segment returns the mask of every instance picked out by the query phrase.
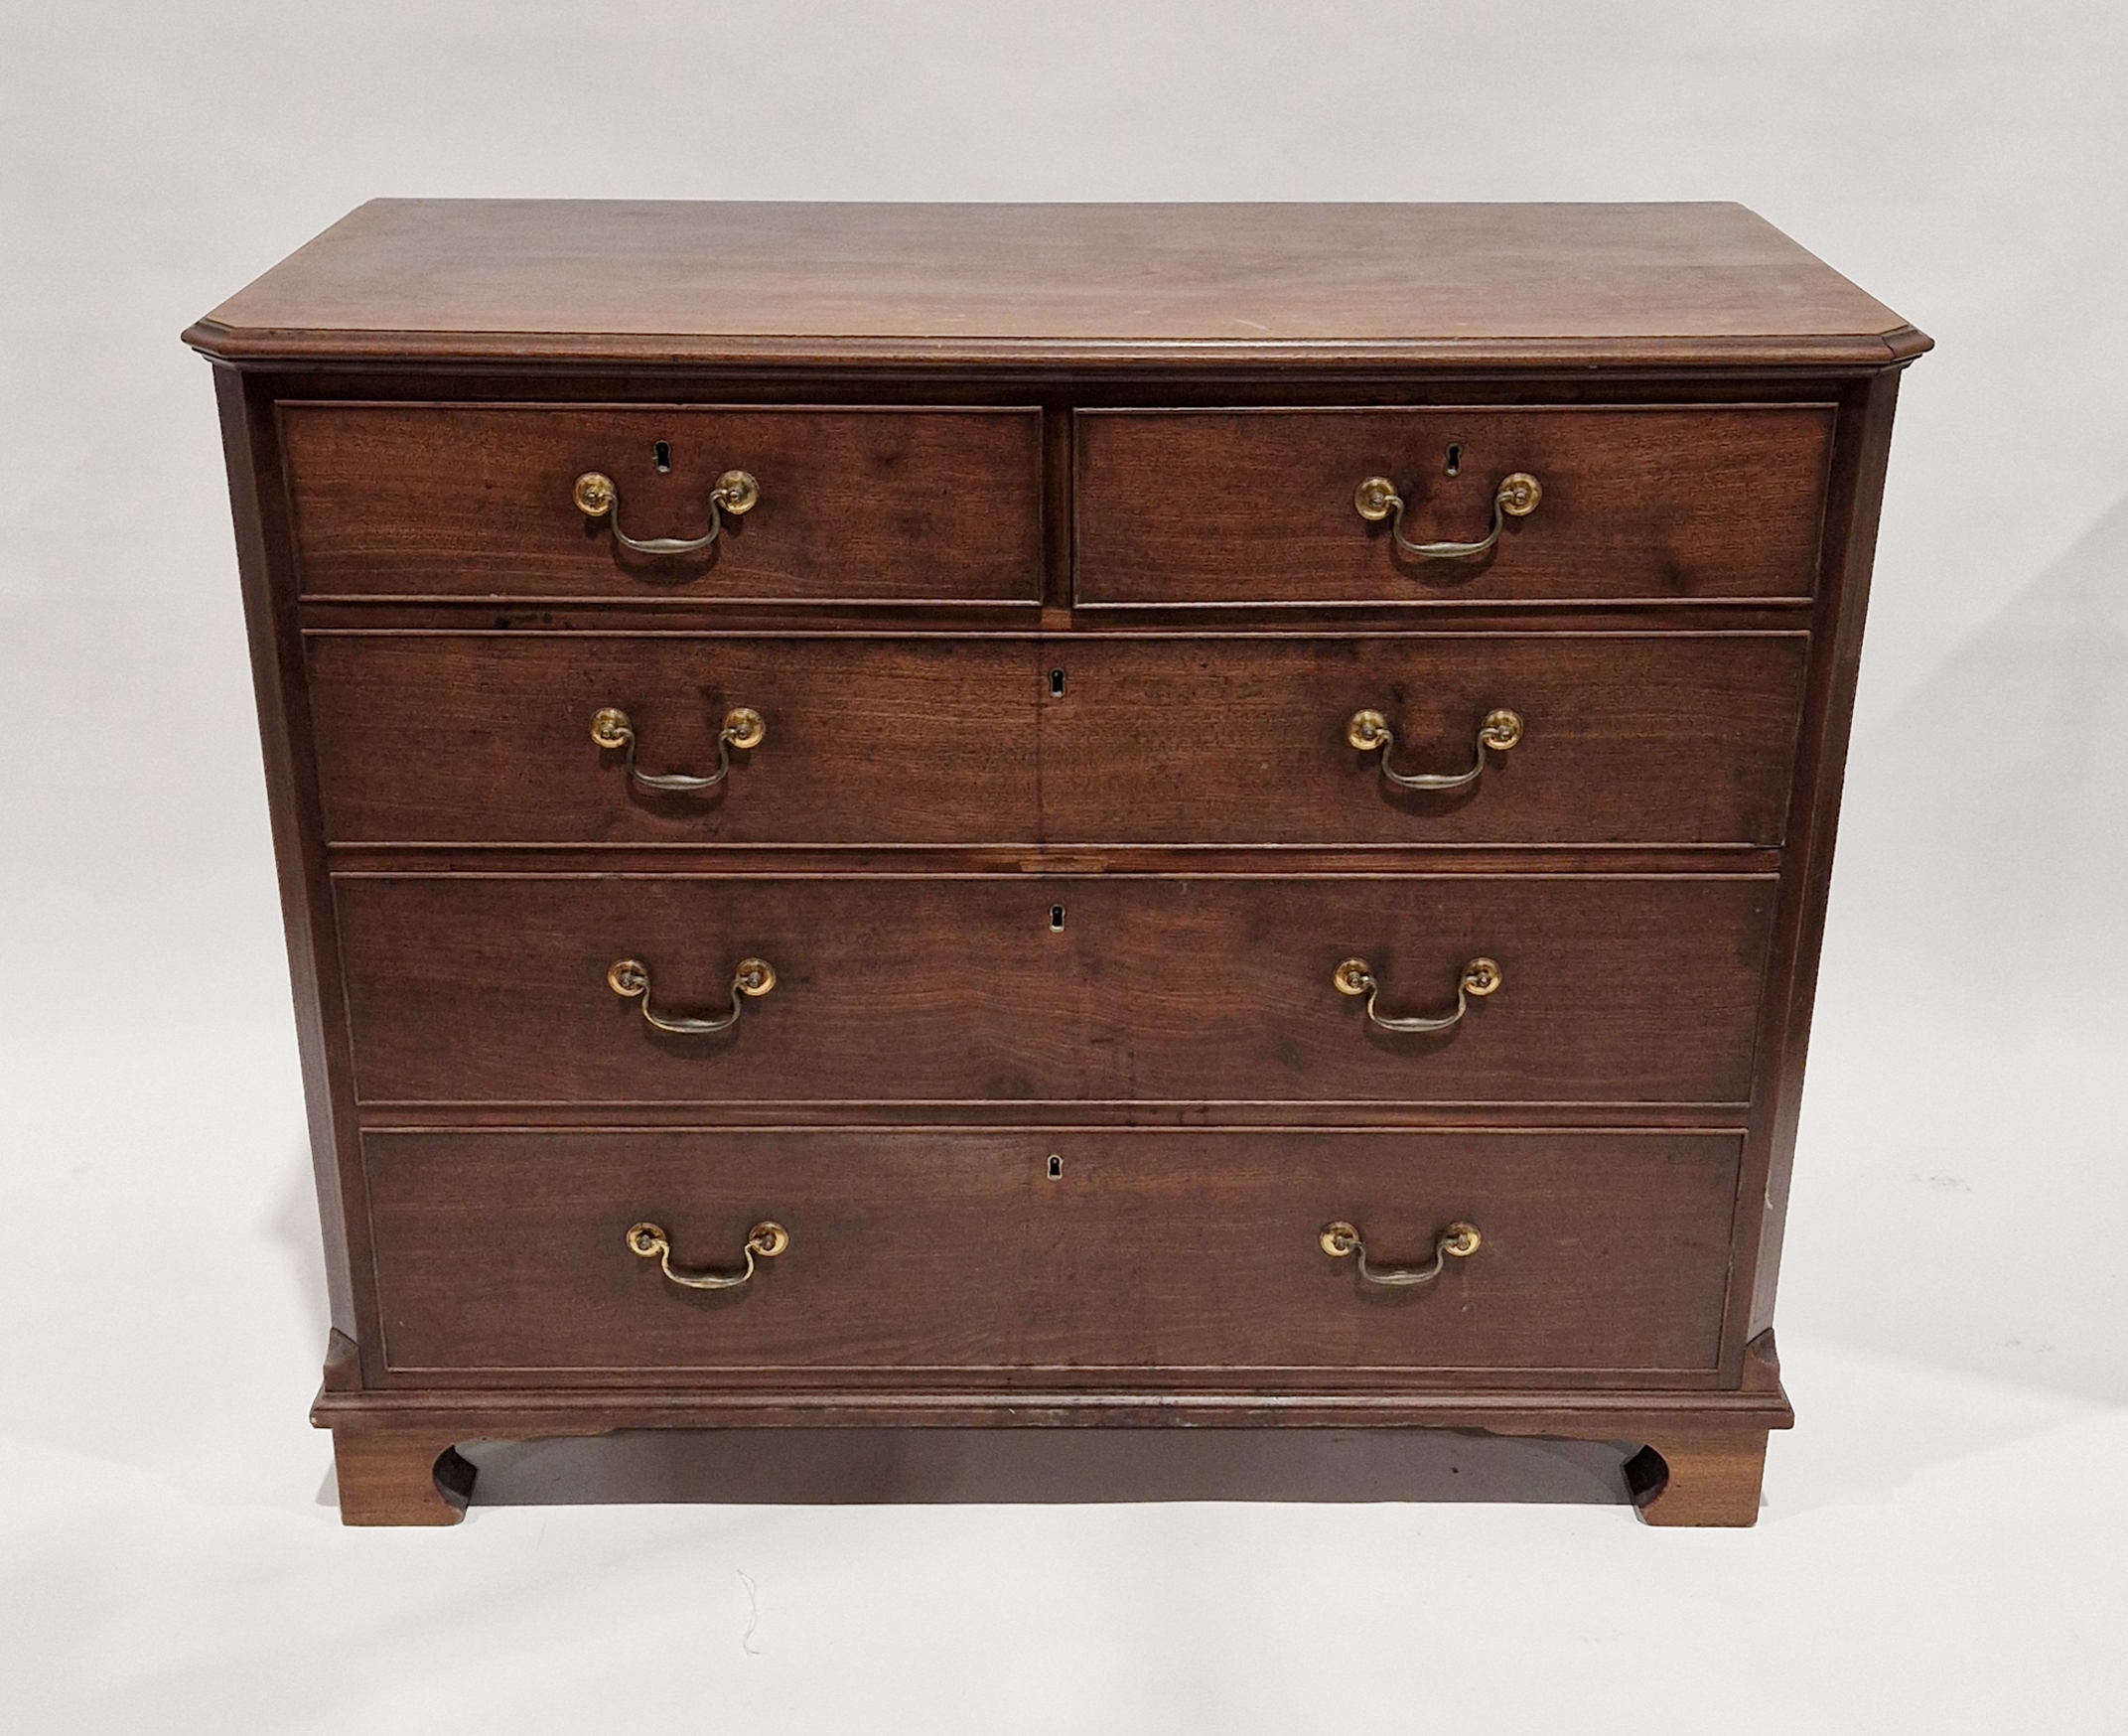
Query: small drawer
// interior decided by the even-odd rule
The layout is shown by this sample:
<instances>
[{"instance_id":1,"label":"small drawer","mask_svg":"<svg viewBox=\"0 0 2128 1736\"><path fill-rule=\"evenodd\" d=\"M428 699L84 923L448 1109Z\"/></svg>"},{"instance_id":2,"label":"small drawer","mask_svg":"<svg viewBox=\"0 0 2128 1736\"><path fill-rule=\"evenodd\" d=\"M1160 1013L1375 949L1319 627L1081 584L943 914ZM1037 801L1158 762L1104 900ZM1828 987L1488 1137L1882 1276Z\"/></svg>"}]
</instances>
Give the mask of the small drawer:
<instances>
[{"instance_id":1,"label":"small drawer","mask_svg":"<svg viewBox=\"0 0 2128 1736\"><path fill-rule=\"evenodd\" d=\"M1514 845L1776 845L1782 840L1809 640L1801 633L1080 637L1048 648L1064 680L1042 707L1042 797L1046 838L1055 844Z\"/></svg>"},{"instance_id":2,"label":"small drawer","mask_svg":"<svg viewBox=\"0 0 2128 1736\"><path fill-rule=\"evenodd\" d=\"M546 1374L658 1380L933 1371L973 1382L1038 1370L1122 1379L1147 1371L1257 1371L1316 1388L1490 1371L1533 1378L1558 1370L1709 1377L1717 1368L1742 1142L1734 1135L1078 1131L971 1133L929 1129L901 1132L387 1132L363 1139L383 1358L398 1377Z\"/></svg>"},{"instance_id":3,"label":"small drawer","mask_svg":"<svg viewBox=\"0 0 2128 1736\"><path fill-rule=\"evenodd\" d=\"M1749 1095L1756 1018L1776 890L1773 876L1401 875L1274 876L348 874L335 878L358 1096L379 1103L926 1103L1051 1101L1741 1104ZM1379 988L1371 999L1347 962L1357 959ZM1435 1030L1397 1028L1395 1021L1448 1019Z\"/></svg>"},{"instance_id":4,"label":"small drawer","mask_svg":"<svg viewBox=\"0 0 2128 1736\"><path fill-rule=\"evenodd\" d=\"M286 401L278 409L303 595L312 597L746 601L1039 604L1042 594L1042 425L1039 410L1004 408L796 408L536 405L483 406Z\"/></svg>"},{"instance_id":5,"label":"small drawer","mask_svg":"<svg viewBox=\"0 0 2128 1736\"><path fill-rule=\"evenodd\" d=\"M309 635L310 687L327 832L332 841L368 843L723 844L1026 844L1037 838L1036 722L1042 689L1030 641L982 638L475 633L393 634L332 632Z\"/></svg>"},{"instance_id":6,"label":"small drawer","mask_svg":"<svg viewBox=\"0 0 2128 1736\"><path fill-rule=\"evenodd\" d=\"M1368 604L1761 600L1809 597L1814 588L1835 412L1830 405L1170 411L1082 411L1075 417L1075 601L1081 605ZM1378 478L1402 505L1380 516L1363 515L1357 493ZM1398 542L1488 547L1468 554L1404 552Z\"/></svg>"}]
</instances>

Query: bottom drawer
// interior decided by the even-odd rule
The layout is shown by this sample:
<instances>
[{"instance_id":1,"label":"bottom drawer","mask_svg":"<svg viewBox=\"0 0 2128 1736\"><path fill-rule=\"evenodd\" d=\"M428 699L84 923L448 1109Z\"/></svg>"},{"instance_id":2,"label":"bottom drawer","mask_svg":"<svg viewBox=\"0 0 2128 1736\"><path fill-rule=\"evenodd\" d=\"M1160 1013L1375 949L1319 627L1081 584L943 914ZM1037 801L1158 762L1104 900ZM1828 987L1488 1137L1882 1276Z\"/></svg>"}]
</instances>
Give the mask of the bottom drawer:
<instances>
[{"instance_id":1,"label":"bottom drawer","mask_svg":"<svg viewBox=\"0 0 2128 1736\"><path fill-rule=\"evenodd\" d=\"M1243 1131L390 1132L364 1138L385 1366L401 1376L516 1373L729 1380L754 1373L1097 1371L1263 1371L1298 1380L1355 1372L1589 1371L1711 1373L1717 1364L1742 1145L1735 1134ZM743 1284L717 1290L681 1288L627 1239L638 1222L663 1230L677 1273L739 1273L749 1229L766 1220L784 1227L789 1242ZM1380 1276L1426 1266L1451 1223L1476 1226L1480 1244L1425 1284L1381 1284L1321 1244L1327 1225L1353 1225Z\"/></svg>"}]
</instances>

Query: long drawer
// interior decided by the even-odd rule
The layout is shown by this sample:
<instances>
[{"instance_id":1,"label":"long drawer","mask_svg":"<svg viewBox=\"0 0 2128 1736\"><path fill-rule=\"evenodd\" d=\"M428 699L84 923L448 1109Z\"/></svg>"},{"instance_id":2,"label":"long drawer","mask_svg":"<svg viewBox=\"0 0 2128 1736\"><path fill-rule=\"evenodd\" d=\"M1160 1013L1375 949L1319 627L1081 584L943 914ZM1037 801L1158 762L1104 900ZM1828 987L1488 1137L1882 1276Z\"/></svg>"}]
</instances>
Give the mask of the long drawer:
<instances>
[{"instance_id":1,"label":"long drawer","mask_svg":"<svg viewBox=\"0 0 2128 1736\"><path fill-rule=\"evenodd\" d=\"M1014 408L806 408L286 402L279 412L302 592L309 597L417 596L543 598L1039 603L1043 589L1041 412ZM695 550L632 549L624 543L697 542L715 528L716 539ZM749 483L719 490L736 471ZM582 480L604 479L603 495Z\"/></svg>"},{"instance_id":2,"label":"long drawer","mask_svg":"<svg viewBox=\"0 0 2128 1736\"><path fill-rule=\"evenodd\" d=\"M341 631L309 636L311 696L328 837L353 842L987 844L1777 844L1781 840L1809 640L1803 632L1229 636L898 637ZM719 738L742 709L759 715L760 740L736 750ZM598 720L619 715L623 746L600 746ZM1353 746L1369 713L1385 746ZM707 789L670 790L672 778L716 779Z\"/></svg>"},{"instance_id":3,"label":"long drawer","mask_svg":"<svg viewBox=\"0 0 2128 1736\"><path fill-rule=\"evenodd\" d=\"M359 874L335 877L358 1094L370 1103L1153 1101L1742 1103L1749 1095L1755 1024L1775 899L1773 876L1362 875L1345 876L842 876ZM1384 1020L1465 1016L1433 1033L1386 1029L1370 1021L1369 1006ZM770 993L734 992L746 960L774 969ZM740 1018L718 1032L667 1032L645 1018L718 1020ZM1378 988L1369 1002L1350 971L1356 958Z\"/></svg>"},{"instance_id":4,"label":"long drawer","mask_svg":"<svg viewBox=\"0 0 2128 1736\"><path fill-rule=\"evenodd\" d=\"M1814 589L1834 418L1832 405L1082 411L1075 416L1075 600L1082 605L1304 604L1763 599L1807 597ZM1473 545L1498 528L1485 552L1444 556L1401 552L1396 543ZM1379 490L1363 515L1358 491L1375 479L1402 504L1399 517ZM1505 491L1511 509L1493 510L1509 479L1528 478Z\"/></svg>"},{"instance_id":5,"label":"long drawer","mask_svg":"<svg viewBox=\"0 0 2128 1736\"><path fill-rule=\"evenodd\" d=\"M1717 1362L1741 1147L1735 1135L1070 1131L1039 1133L900 1132L370 1133L363 1146L385 1361L397 1375L545 1372L678 1381L801 1371L1171 1371L1259 1370L1301 1382L1474 1371L1712 1372ZM779 1225L788 1243L755 1258L752 1279L726 1289L688 1289L664 1276L741 1276L750 1230ZM1454 1224L1474 1226L1477 1245L1423 1284L1377 1281L1429 1265ZM1322 1241L1334 1223L1357 1231L1372 1279ZM640 1254L628 1237L638 1223L663 1233Z\"/></svg>"}]
</instances>

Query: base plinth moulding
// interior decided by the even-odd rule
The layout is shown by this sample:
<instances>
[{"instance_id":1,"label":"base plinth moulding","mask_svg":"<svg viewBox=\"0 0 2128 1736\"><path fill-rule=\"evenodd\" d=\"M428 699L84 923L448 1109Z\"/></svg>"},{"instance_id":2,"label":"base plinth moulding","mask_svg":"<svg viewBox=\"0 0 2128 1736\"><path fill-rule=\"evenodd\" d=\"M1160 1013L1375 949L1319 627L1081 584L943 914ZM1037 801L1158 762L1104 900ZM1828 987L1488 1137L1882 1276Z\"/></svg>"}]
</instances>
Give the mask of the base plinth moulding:
<instances>
[{"instance_id":1,"label":"base plinth moulding","mask_svg":"<svg viewBox=\"0 0 2128 1736\"><path fill-rule=\"evenodd\" d=\"M450 1524L463 1516L476 1468L455 1450L458 1442L589 1436L627 1429L931 1427L1444 1428L1515 1436L1641 1444L1624 1465L1627 1491L1648 1524L1749 1526L1756 1519L1768 1433L1793 1425L1769 1332L1752 1344L1742 1388L1709 1392L1530 1391L1255 1393L1223 1392L726 1389L712 1392L621 1390L362 1391L347 1386L350 1359L343 1353L313 1410L313 1422L333 1431L343 1519L350 1524Z\"/></svg>"}]
</instances>

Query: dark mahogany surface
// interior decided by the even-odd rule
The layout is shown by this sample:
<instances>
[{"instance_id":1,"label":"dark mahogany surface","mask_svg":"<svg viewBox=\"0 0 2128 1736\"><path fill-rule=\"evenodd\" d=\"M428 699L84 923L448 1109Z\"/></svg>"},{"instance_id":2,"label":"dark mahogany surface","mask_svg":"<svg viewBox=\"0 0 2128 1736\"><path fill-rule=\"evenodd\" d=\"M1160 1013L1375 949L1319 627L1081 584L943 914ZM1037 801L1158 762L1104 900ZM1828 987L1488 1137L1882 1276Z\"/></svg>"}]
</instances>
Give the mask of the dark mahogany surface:
<instances>
[{"instance_id":1,"label":"dark mahogany surface","mask_svg":"<svg viewBox=\"0 0 2128 1736\"><path fill-rule=\"evenodd\" d=\"M1742 1103L1750 1094L1753 1040L1776 885L1767 876L1075 876L716 877L660 875L362 876L337 880L359 1093L372 1102L606 1103L799 1101L997 1103L1072 1100ZM733 967L749 955L768 959L779 981L730 1031L698 1037L658 1033L606 984L608 966L627 957L646 963L660 1012L716 1016L729 1007ZM1451 1032L1422 1036L1378 1030L1332 982L1339 961L1356 954L1373 964L1386 1013L1437 1016L1454 1009L1457 975L1474 956L1496 960L1505 983Z\"/></svg>"},{"instance_id":2,"label":"dark mahogany surface","mask_svg":"<svg viewBox=\"0 0 2128 1736\"><path fill-rule=\"evenodd\" d=\"M1781 840L1808 642L1800 633L1702 635L1549 634L1087 637L1049 648L1048 663L1066 672L1065 692L1040 707L1043 834L1048 842L1324 845L1775 845ZM1478 784L1453 793L1399 790L1380 774L1380 752L1353 750L1346 732L1356 710L1379 710L1397 738L1390 762L1400 774L1463 774L1475 764L1477 731L1495 707L1515 711L1524 734L1513 750L1490 753Z\"/></svg>"},{"instance_id":3,"label":"dark mahogany surface","mask_svg":"<svg viewBox=\"0 0 2128 1736\"><path fill-rule=\"evenodd\" d=\"M1808 641L1802 633L1083 637L1067 643L1015 638L356 632L313 633L307 645L329 837L358 843L1071 845L1778 845L1782 832ZM769 734L714 791L683 795L646 791L590 738L589 719L604 706L627 711L644 772L713 773L721 718L736 704L761 711ZM1361 707L1381 710L1398 739L1391 763L1403 774L1468 771L1484 718L1503 705L1521 717L1525 736L1471 788L1446 794L1399 790L1347 737L1348 720Z\"/></svg>"},{"instance_id":4,"label":"dark mahogany surface","mask_svg":"<svg viewBox=\"0 0 2128 1736\"><path fill-rule=\"evenodd\" d=\"M402 1375L510 1369L679 1381L796 1370L1047 1371L1066 1374L1217 1368L1315 1383L1363 1383L1370 1372L1601 1370L1713 1373L1740 1153L1735 1136L1050 1132L973 1134L926 1130L902 1133L370 1134L366 1139L387 1366ZM687 1292L624 1245L630 1225L650 1220L669 1233L676 1266L739 1270L741 1242L762 1219L786 1228L791 1245L740 1290ZM1424 1265L1449 1223L1476 1223L1483 1243L1429 1286L1381 1289L1317 1244L1333 1219L1357 1225L1375 1261Z\"/></svg>"},{"instance_id":5,"label":"dark mahogany surface","mask_svg":"<svg viewBox=\"0 0 2128 1736\"><path fill-rule=\"evenodd\" d=\"M1650 205L930 205L378 200L365 205L201 321L187 337L211 354L237 360L371 357L466 361L622 360L638 362L890 360L936 367L1000 358L1154 365L1257 352L1293 364L1320 356L1617 365L1671 361L1883 365L1927 345L1911 327L1750 211L1728 204Z\"/></svg>"},{"instance_id":6,"label":"dark mahogany surface","mask_svg":"<svg viewBox=\"0 0 2128 1736\"><path fill-rule=\"evenodd\" d=\"M187 333L214 361L325 1233L333 1331L320 1402L350 1522L450 1522L473 1480L454 1442L640 1426L1131 1424L1462 1427L1642 1442L1627 1481L1653 1523L1751 1523L1768 1430L1789 1424L1770 1328L1872 558L1900 374L1929 340L1738 206L923 207L380 201L364 207ZM1545 499L1481 559L1414 561L1351 509L1362 477L1390 478L1414 537L1477 538L1507 471L1537 474ZM778 1216L794 1241L749 1288L718 1300L680 1293L620 1244L638 1216L663 1222L682 1261L729 1264L749 1224ZM1484 1249L1423 1291L1372 1294L1314 1241L1332 1216L1359 1222L1381 1260L1421 1259L1451 1216L1483 1225ZM569 500L581 472L612 476L635 536L697 535L724 470L755 474L763 502L700 555L631 555ZM723 711L744 704L769 723L715 795L649 796L588 734L600 706L630 713L645 771L706 771ZM1402 771L1464 770L1488 710L1516 710L1525 735L1463 793L1398 793L1344 735L1359 708L1388 718ZM662 1036L604 981L615 959L643 958L665 1012L721 1012L745 955L769 957L780 980L723 1036ZM1438 1036L1378 1031L1331 975L1354 954L1372 963L1389 1014L1445 1014L1466 959L1496 959L1503 987Z\"/></svg>"},{"instance_id":7,"label":"dark mahogany surface","mask_svg":"<svg viewBox=\"0 0 2128 1736\"><path fill-rule=\"evenodd\" d=\"M1074 600L1090 606L1232 602L1380 604L1806 597L1813 589L1833 414L1828 405L1682 408L1661 405L1614 409L1082 411L1076 425ZM1490 531L1495 489L1513 473L1534 475L1543 493L1531 514L1506 518L1498 546L1482 558L1419 558L1394 548L1389 523L1363 520L1352 502L1358 484L1379 475L1405 500L1404 534L1411 542L1475 542Z\"/></svg>"},{"instance_id":8,"label":"dark mahogany surface","mask_svg":"<svg viewBox=\"0 0 2128 1736\"><path fill-rule=\"evenodd\" d=\"M750 599L1039 602L1041 593L1041 416L1028 410L486 406L296 403L280 408L304 594L311 596L598 597L620 602L695 597L724 602ZM596 471L617 486L621 527L634 538L698 538L708 531L708 498L720 475L737 468L756 478L761 499L745 515L725 514L717 541L695 555L639 554L617 545L607 517L589 520L572 500L576 478Z\"/></svg>"},{"instance_id":9,"label":"dark mahogany surface","mask_svg":"<svg viewBox=\"0 0 2128 1736\"><path fill-rule=\"evenodd\" d=\"M335 841L606 844L951 844L977 841L1032 846L1040 836L1036 718L1044 691L1044 662L1030 640L937 637L558 635L535 633L370 634L317 634L308 641L327 827ZM624 710L636 732L638 768L647 774L713 775L722 718L738 705L761 712L768 734L757 748L733 751L729 777L709 792L660 794L630 780L622 751L602 749L591 737L590 719L607 706Z\"/></svg>"}]
</instances>

